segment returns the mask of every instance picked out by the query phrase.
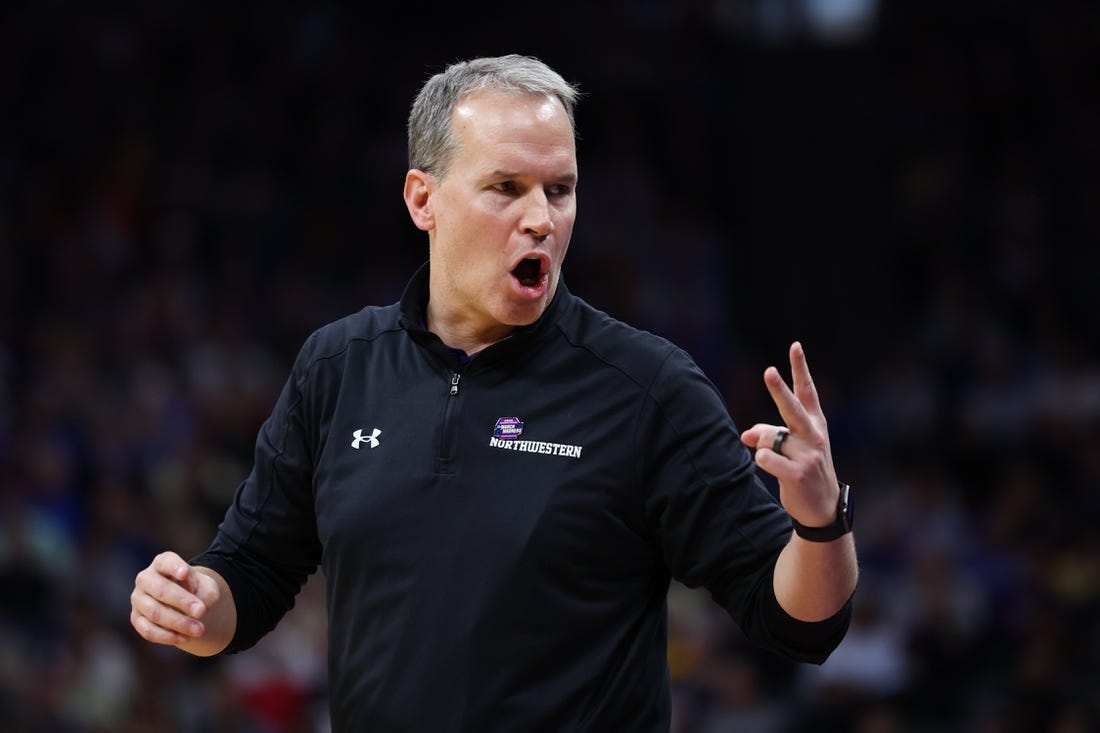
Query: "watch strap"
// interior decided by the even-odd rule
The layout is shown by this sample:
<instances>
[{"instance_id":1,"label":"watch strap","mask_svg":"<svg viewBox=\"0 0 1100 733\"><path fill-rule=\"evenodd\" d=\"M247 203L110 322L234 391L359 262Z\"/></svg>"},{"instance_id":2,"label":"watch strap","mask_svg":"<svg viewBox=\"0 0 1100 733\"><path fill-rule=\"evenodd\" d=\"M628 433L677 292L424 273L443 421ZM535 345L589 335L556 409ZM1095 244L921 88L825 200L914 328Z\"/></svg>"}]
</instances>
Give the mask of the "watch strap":
<instances>
[{"instance_id":1,"label":"watch strap","mask_svg":"<svg viewBox=\"0 0 1100 733\"><path fill-rule=\"evenodd\" d=\"M792 521L795 533L800 537L809 541L818 542L827 542L837 539L852 530L853 518L853 507L850 486L842 481L838 481L840 491L837 506L837 512L835 520L831 524L821 527L809 527L800 523L792 517Z\"/></svg>"}]
</instances>

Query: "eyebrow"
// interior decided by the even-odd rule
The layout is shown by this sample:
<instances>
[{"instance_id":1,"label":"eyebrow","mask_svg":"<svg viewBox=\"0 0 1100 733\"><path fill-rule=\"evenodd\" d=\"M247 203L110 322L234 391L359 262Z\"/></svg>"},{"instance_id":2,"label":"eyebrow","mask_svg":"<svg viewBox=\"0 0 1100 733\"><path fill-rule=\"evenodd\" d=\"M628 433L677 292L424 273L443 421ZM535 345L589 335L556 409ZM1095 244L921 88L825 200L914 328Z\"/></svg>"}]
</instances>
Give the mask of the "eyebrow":
<instances>
[{"instance_id":1,"label":"eyebrow","mask_svg":"<svg viewBox=\"0 0 1100 733\"><path fill-rule=\"evenodd\" d=\"M512 179L524 177L524 175L512 170L497 169L489 173L488 177L495 179ZM553 179L557 182L564 183L575 184L578 179L577 174L572 173Z\"/></svg>"}]
</instances>

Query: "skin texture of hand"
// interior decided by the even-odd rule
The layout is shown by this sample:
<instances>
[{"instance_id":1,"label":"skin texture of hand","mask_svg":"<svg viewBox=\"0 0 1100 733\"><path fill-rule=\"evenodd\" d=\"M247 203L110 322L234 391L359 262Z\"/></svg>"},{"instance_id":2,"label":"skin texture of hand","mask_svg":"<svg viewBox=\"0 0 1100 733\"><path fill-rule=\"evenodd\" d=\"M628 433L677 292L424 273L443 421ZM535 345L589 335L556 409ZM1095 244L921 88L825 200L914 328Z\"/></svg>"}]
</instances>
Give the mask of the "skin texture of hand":
<instances>
[{"instance_id":1,"label":"skin texture of hand","mask_svg":"<svg viewBox=\"0 0 1100 733\"><path fill-rule=\"evenodd\" d=\"M832 460L826 422L801 344L795 341L790 350L793 390L787 386L777 369L772 365L764 372L764 381L790 434L783 443L781 455L772 449L775 437L781 426L758 423L742 433L741 439L748 447L756 449L755 458L758 466L779 479L780 501L790 514L804 525L817 527L830 524L835 518L838 495L838 483Z\"/></svg>"},{"instance_id":2,"label":"skin texture of hand","mask_svg":"<svg viewBox=\"0 0 1100 733\"><path fill-rule=\"evenodd\" d=\"M781 505L800 523L813 527L829 525L835 520L839 489L832 458L826 422L801 343L794 342L789 350L793 386L789 388L775 367L768 367L764 374L764 381L790 433L778 454L771 447L782 426L758 423L742 433L741 441L754 450L757 465L778 479ZM804 621L820 621L836 613L853 593L859 576L853 537L850 533L830 542L821 543L808 541L793 533L791 539L780 555L773 580L777 601L791 616Z\"/></svg>"},{"instance_id":3,"label":"skin texture of hand","mask_svg":"<svg viewBox=\"0 0 1100 733\"><path fill-rule=\"evenodd\" d=\"M137 575L131 598L131 624L140 635L150 642L174 646L197 656L210 656L223 650L232 639L236 625L236 611L230 590L222 577L208 568L189 565L175 552L163 552L155 557L151 563Z\"/></svg>"}]
</instances>

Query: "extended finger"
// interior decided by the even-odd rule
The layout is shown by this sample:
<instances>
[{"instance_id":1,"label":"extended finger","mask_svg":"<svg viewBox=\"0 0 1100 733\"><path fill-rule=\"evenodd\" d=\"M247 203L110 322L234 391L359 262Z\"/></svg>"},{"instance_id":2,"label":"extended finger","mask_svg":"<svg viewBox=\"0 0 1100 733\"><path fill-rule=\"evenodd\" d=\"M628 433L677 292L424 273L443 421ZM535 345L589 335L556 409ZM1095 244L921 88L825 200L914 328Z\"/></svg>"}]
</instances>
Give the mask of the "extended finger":
<instances>
[{"instance_id":1,"label":"extended finger","mask_svg":"<svg viewBox=\"0 0 1100 733\"><path fill-rule=\"evenodd\" d=\"M779 372L773 365L765 369L764 378L765 384L785 423L794 434L806 433L812 429L810 418L804 407L792 390L788 387Z\"/></svg>"},{"instance_id":2,"label":"extended finger","mask_svg":"<svg viewBox=\"0 0 1100 733\"><path fill-rule=\"evenodd\" d=\"M807 411L817 414L821 413L819 397L810 372L807 359L801 343L797 341L791 345L789 353L794 394Z\"/></svg>"}]
</instances>

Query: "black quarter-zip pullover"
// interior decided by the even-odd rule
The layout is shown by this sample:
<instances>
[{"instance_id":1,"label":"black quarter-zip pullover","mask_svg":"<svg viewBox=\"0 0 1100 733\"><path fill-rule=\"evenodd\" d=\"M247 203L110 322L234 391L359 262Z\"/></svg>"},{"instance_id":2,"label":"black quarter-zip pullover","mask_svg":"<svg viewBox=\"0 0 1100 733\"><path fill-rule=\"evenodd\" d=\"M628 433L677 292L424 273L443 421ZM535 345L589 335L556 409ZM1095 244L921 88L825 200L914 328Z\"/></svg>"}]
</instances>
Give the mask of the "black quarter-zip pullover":
<instances>
[{"instance_id":1,"label":"black quarter-zip pullover","mask_svg":"<svg viewBox=\"0 0 1100 733\"><path fill-rule=\"evenodd\" d=\"M319 329L305 342L277 404L257 437L254 469L240 487L210 548L193 561L218 570L231 586L239 623L229 653L249 648L281 619L309 574L321 566L327 591L331 717L336 733L543 731L668 731L670 716L666 599L670 578L709 590L751 640L794 659L821 663L842 638L850 620L850 604L828 621L810 624L787 617L773 596L772 569L791 532L790 518L764 487L717 390L685 352L658 336L624 325L571 294L562 282L543 317L465 363L421 324L427 299L427 264L411 280L399 305L371 307Z\"/></svg>"}]
</instances>

